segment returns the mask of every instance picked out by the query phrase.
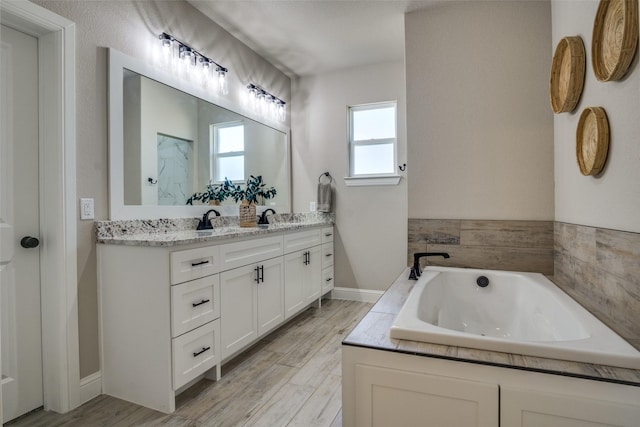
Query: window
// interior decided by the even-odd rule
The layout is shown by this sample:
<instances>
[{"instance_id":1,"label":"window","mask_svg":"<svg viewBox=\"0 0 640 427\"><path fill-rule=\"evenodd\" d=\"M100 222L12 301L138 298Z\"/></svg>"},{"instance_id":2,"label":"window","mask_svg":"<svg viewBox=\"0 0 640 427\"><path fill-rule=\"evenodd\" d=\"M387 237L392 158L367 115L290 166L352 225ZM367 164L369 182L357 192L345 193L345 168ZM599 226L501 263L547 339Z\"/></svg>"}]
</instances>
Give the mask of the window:
<instances>
[{"instance_id":1,"label":"window","mask_svg":"<svg viewBox=\"0 0 640 427\"><path fill-rule=\"evenodd\" d=\"M232 181L244 181L244 123L239 121L211 125L211 176L213 181L217 183L223 182L226 177Z\"/></svg>"},{"instance_id":2,"label":"window","mask_svg":"<svg viewBox=\"0 0 640 427\"><path fill-rule=\"evenodd\" d=\"M395 176L396 152L396 102L381 103L356 106L349 107L349 178L369 178L383 176Z\"/></svg>"}]
</instances>

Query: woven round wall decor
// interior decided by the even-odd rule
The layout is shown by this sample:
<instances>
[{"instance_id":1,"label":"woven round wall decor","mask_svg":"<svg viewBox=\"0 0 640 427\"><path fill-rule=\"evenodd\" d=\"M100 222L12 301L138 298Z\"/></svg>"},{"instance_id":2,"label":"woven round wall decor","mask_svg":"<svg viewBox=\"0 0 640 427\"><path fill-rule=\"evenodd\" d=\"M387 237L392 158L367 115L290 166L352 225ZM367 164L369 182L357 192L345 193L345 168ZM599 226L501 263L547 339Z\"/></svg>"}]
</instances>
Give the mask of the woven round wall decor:
<instances>
[{"instance_id":1,"label":"woven round wall decor","mask_svg":"<svg viewBox=\"0 0 640 427\"><path fill-rule=\"evenodd\" d=\"M609 126L606 113L604 109L600 107L587 107L583 111L579 119L576 136L576 153L578 165L581 172L584 176L595 175L601 172L604 167L607 158L609 143Z\"/></svg>"},{"instance_id":2,"label":"woven round wall decor","mask_svg":"<svg viewBox=\"0 0 640 427\"><path fill-rule=\"evenodd\" d=\"M550 89L550 100L552 109L555 113L570 112L574 110L580 98L584 84L585 68L585 49L582 39L578 36L572 36L561 39L556 48L552 61L549 91Z\"/></svg>"},{"instance_id":3,"label":"woven round wall decor","mask_svg":"<svg viewBox=\"0 0 640 427\"><path fill-rule=\"evenodd\" d=\"M638 42L638 0L600 0L594 23L592 42L592 64L596 78L601 81L619 80L625 75L634 57Z\"/></svg>"}]
</instances>

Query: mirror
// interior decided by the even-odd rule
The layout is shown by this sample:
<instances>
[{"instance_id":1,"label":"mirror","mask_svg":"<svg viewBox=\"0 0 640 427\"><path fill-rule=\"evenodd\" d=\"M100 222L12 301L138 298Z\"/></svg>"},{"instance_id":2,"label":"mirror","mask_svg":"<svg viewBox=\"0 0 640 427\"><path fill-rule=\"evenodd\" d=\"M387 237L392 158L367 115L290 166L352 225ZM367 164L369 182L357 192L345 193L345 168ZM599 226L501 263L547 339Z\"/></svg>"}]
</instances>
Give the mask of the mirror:
<instances>
[{"instance_id":1,"label":"mirror","mask_svg":"<svg viewBox=\"0 0 640 427\"><path fill-rule=\"evenodd\" d=\"M209 206L186 205L186 201L194 192L204 192L208 183L218 183L226 178L238 183L243 182L251 175L262 175L265 184L276 188L277 196L265 201L265 207L273 208L279 213L290 212L290 163L288 130L275 124L269 125L233 111L224 99L216 99L183 81L178 81L110 48L110 106L110 219L153 218L195 216L200 214ZM224 214L237 215L237 204L232 200L226 200L220 208Z\"/></svg>"}]
</instances>

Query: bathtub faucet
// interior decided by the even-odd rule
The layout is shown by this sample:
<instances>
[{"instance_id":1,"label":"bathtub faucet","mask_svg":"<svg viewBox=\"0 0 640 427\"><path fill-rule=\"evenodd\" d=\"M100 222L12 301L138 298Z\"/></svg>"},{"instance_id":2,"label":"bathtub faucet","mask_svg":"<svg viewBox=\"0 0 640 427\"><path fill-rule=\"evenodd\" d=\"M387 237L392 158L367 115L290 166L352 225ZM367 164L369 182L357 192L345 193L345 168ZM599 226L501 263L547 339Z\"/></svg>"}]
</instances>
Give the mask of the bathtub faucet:
<instances>
[{"instance_id":1,"label":"bathtub faucet","mask_svg":"<svg viewBox=\"0 0 640 427\"><path fill-rule=\"evenodd\" d=\"M451 257L448 253L440 252L421 252L419 253L414 253L414 263L410 273L409 279L417 280L421 275L420 258L424 257L435 256L441 256L446 259Z\"/></svg>"}]
</instances>

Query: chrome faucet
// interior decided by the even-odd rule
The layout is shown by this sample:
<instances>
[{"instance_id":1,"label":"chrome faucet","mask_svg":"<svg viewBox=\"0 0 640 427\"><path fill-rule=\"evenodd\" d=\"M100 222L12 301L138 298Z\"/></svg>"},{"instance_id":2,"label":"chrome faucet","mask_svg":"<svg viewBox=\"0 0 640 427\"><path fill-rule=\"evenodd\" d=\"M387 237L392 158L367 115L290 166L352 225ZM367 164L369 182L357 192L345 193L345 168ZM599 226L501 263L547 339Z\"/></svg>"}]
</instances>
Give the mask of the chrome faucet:
<instances>
[{"instance_id":1,"label":"chrome faucet","mask_svg":"<svg viewBox=\"0 0 640 427\"><path fill-rule=\"evenodd\" d=\"M258 221L258 225L267 225L269 224L267 216L267 214L270 210L273 214L276 214L275 210L268 208L263 211Z\"/></svg>"},{"instance_id":2,"label":"chrome faucet","mask_svg":"<svg viewBox=\"0 0 640 427\"><path fill-rule=\"evenodd\" d=\"M440 252L421 252L419 253L414 253L414 263L411 269L409 279L417 280L421 275L422 272L420 266L420 258L422 257L437 256L441 256L446 259L451 257L448 253Z\"/></svg>"},{"instance_id":3,"label":"chrome faucet","mask_svg":"<svg viewBox=\"0 0 640 427\"><path fill-rule=\"evenodd\" d=\"M204 214L202 218L199 222L197 226L197 230L209 230L213 229L213 226L209 217L209 215L213 212L217 215L215 216L220 216L220 214L217 210L213 209L211 209Z\"/></svg>"}]
</instances>

